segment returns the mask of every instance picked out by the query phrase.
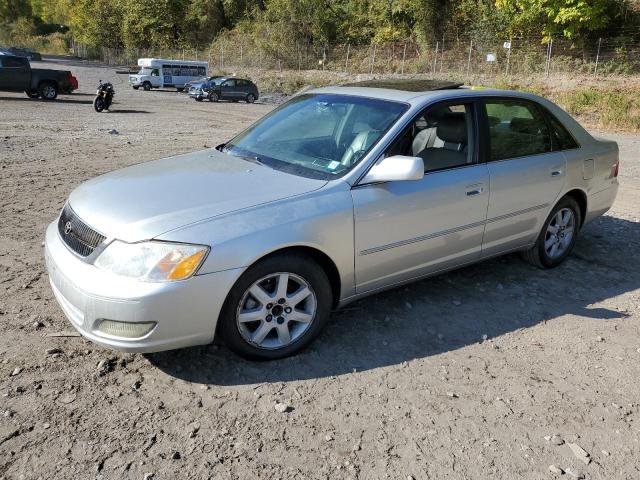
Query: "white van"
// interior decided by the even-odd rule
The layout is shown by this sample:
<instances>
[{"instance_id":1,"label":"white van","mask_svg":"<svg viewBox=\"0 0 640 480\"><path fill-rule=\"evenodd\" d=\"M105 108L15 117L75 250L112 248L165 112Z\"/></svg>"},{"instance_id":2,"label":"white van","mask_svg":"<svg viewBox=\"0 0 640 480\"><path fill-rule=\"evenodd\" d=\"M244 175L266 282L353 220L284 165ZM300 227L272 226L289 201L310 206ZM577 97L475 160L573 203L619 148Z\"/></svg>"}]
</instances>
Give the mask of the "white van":
<instances>
[{"instance_id":1,"label":"white van","mask_svg":"<svg viewBox=\"0 0 640 480\"><path fill-rule=\"evenodd\" d=\"M137 74L129 75L129 84L136 90L141 87L145 90L151 90L151 88L174 87L179 91L183 91L185 83L207 76L208 62L144 58L140 58L137 63L140 68Z\"/></svg>"}]
</instances>

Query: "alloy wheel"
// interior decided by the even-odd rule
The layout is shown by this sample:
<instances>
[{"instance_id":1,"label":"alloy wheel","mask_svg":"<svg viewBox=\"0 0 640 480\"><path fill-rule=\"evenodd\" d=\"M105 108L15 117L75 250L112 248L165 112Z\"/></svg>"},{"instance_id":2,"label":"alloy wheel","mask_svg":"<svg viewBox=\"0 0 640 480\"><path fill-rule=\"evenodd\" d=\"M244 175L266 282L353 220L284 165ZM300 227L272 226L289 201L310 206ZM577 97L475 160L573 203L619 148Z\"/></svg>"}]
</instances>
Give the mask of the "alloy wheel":
<instances>
[{"instance_id":1,"label":"alloy wheel","mask_svg":"<svg viewBox=\"0 0 640 480\"><path fill-rule=\"evenodd\" d=\"M562 208L555 214L549 223L545 234L544 249L548 257L553 259L558 258L565 254L571 245L574 236L575 228L575 213L569 208Z\"/></svg>"},{"instance_id":2,"label":"alloy wheel","mask_svg":"<svg viewBox=\"0 0 640 480\"><path fill-rule=\"evenodd\" d=\"M287 272L278 272L266 276L253 283L245 292L241 298L236 314L236 321L237 327L243 339L248 343L254 346L265 349L279 349L287 346L299 339L310 327L315 318L317 309L317 300L316 295L311 286L305 279L295 274Z\"/></svg>"},{"instance_id":3,"label":"alloy wheel","mask_svg":"<svg viewBox=\"0 0 640 480\"><path fill-rule=\"evenodd\" d=\"M42 92L44 97L48 99L50 99L55 98L56 94L56 91L54 87L50 85L46 85L43 89Z\"/></svg>"}]
</instances>

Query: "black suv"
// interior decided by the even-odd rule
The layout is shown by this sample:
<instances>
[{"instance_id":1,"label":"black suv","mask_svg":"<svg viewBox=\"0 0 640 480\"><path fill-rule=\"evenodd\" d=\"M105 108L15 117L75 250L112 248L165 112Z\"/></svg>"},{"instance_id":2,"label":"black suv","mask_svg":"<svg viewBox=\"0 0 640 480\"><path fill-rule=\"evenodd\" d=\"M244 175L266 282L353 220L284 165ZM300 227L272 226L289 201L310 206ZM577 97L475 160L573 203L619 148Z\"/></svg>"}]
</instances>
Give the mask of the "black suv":
<instances>
[{"instance_id":1,"label":"black suv","mask_svg":"<svg viewBox=\"0 0 640 480\"><path fill-rule=\"evenodd\" d=\"M206 98L210 101L215 102L222 100L230 100L236 102L242 100L248 103L253 103L259 98L259 94L257 86L249 80L232 77L218 77L210 80L199 85L195 85L190 88L188 95L197 101L201 101Z\"/></svg>"}]
</instances>

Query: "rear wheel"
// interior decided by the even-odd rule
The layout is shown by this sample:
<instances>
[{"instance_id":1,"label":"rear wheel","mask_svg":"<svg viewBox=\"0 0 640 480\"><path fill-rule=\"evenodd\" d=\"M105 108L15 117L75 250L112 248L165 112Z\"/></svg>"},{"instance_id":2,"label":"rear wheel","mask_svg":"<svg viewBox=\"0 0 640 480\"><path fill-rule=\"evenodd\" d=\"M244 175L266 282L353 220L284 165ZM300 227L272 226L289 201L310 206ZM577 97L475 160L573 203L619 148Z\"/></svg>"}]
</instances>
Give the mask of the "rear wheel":
<instances>
[{"instance_id":1,"label":"rear wheel","mask_svg":"<svg viewBox=\"0 0 640 480\"><path fill-rule=\"evenodd\" d=\"M255 99L255 95L251 93L249 93L246 98L246 102L249 103L254 103L256 98Z\"/></svg>"},{"instance_id":2,"label":"rear wheel","mask_svg":"<svg viewBox=\"0 0 640 480\"><path fill-rule=\"evenodd\" d=\"M38 92L40 97L45 100L53 100L57 98L58 94L58 90L57 86L53 83L49 82L43 82L39 87Z\"/></svg>"},{"instance_id":3,"label":"rear wheel","mask_svg":"<svg viewBox=\"0 0 640 480\"><path fill-rule=\"evenodd\" d=\"M579 205L572 197L564 197L555 206L546 220L535 244L531 249L522 253L523 258L529 263L540 268L554 268L564 261L571 252L575 245L581 223L581 215Z\"/></svg>"},{"instance_id":4,"label":"rear wheel","mask_svg":"<svg viewBox=\"0 0 640 480\"><path fill-rule=\"evenodd\" d=\"M211 92L210 94L209 92L208 98L210 102L218 102L219 100L219 95L215 92Z\"/></svg>"},{"instance_id":5,"label":"rear wheel","mask_svg":"<svg viewBox=\"0 0 640 480\"><path fill-rule=\"evenodd\" d=\"M39 91L30 90L26 90L25 92L28 97L34 99L39 97L41 95L37 92Z\"/></svg>"},{"instance_id":6,"label":"rear wheel","mask_svg":"<svg viewBox=\"0 0 640 480\"><path fill-rule=\"evenodd\" d=\"M329 281L323 269L311 259L304 255L287 253L266 258L248 269L236 283L227 297L220 316L220 326L221 332L228 346L237 353L246 358L260 360L268 360L286 357L300 350L316 337L328 319L332 303L332 296Z\"/></svg>"},{"instance_id":7,"label":"rear wheel","mask_svg":"<svg viewBox=\"0 0 640 480\"><path fill-rule=\"evenodd\" d=\"M150 83L151 82L144 82L143 85L143 89L146 91L150 91L152 87Z\"/></svg>"}]
</instances>

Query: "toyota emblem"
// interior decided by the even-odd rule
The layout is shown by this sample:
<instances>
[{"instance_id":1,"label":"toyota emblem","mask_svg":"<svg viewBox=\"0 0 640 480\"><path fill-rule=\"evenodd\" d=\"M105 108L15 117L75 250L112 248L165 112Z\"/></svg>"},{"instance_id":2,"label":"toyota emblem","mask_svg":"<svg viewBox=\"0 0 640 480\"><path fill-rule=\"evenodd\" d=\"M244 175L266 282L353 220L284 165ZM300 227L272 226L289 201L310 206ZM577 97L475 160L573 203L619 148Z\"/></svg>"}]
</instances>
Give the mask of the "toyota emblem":
<instances>
[{"instance_id":1,"label":"toyota emblem","mask_svg":"<svg viewBox=\"0 0 640 480\"><path fill-rule=\"evenodd\" d=\"M72 231L72 226L70 221L67 221L64 227L64 231L65 235L69 235Z\"/></svg>"}]
</instances>

